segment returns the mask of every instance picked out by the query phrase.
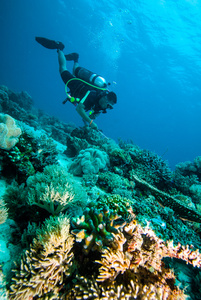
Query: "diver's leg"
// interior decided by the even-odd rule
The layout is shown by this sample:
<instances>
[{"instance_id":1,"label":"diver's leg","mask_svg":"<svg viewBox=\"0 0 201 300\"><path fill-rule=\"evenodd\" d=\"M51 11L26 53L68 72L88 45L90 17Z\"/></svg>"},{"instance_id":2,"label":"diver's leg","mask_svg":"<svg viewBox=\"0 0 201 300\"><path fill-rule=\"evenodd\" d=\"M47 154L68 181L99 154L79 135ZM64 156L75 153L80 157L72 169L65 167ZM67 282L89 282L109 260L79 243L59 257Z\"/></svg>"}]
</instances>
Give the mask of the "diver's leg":
<instances>
[{"instance_id":1,"label":"diver's leg","mask_svg":"<svg viewBox=\"0 0 201 300\"><path fill-rule=\"evenodd\" d=\"M57 50L58 54L59 70L60 74L62 74L66 69L67 71L66 64L66 59L64 54L63 51L59 50Z\"/></svg>"},{"instance_id":2,"label":"diver's leg","mask_svg":"<svg viewBox=\"0 0 201 300\"><path fill-rule=\"evenodd\" d=\"M75 72L76 68L80 67L79 66L79 63L74 61L73 70L73 75L75 75Z\"/></svg>"}]
</instances>

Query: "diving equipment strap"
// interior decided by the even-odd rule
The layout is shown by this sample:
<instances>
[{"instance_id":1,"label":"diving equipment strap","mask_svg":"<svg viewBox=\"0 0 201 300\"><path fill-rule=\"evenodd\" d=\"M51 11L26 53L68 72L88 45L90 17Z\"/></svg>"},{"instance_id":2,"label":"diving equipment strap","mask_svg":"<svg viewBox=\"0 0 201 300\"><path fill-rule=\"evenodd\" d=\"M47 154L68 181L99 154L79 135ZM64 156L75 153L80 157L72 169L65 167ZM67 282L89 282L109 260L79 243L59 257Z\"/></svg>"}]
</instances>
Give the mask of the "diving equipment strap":
<instances>
[{"instance_id":1,"label":"diving equipment strap","mask_svg":"<svg viewBox=\"0 0 201 300\"><path fill-rule=\"evenodd\" d=\"M87 84L87 85L92 87L93 88L104 91L108 91L107 90L106 88L101 88L93 85L79 78L74 77L70 79L70 81L69 79L65 85L65 89L66 95L68 93L67 88L68 88L68 84L72 81L76 81L76 80L84 83Z\"/></svg>"},{"instance_id":2,"label":"diving equipment strap","mask_svg":"<svg viewBox=\"0 0 201 300\"><path fill-rule=\"evenodd\" d=\"M84 103L86 99L90 93L90 91L87 91L87 92L83 98L81 99L79 103Z\"/></svg>"}]
</instances>

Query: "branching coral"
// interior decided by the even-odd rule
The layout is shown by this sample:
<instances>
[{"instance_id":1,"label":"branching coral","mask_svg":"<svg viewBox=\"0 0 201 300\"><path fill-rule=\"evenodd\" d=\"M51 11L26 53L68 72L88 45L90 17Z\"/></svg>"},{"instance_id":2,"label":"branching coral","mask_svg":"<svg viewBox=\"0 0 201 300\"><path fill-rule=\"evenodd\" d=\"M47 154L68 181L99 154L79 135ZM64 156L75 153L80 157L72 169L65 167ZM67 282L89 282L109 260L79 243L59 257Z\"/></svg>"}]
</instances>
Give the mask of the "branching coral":
<instances>
[{"instance_id":1,"label":"branching coral","mask_svg":"<svg viewBox=\"0 0 201 300\"><path fill-rule=\"evenodd\" d=\"M13 147L14 147L17 142L18 142L18 138L21 134L21 129L18 127L17 126L14 119L10 116L6 114L2 114L1 112L0 117L0 148L2 149L9 150Z\"/></svg>"},{"instance_id":2,"label":"branching coral","mask_svg":"<svg viewBox=\"0 0 201 300\"><path fill-rule=\"evenodd\" d=\"M70 202L72 202L74 198L74 194L72 192L72 188L68 182L68 174L66 170L60 166L55 165L45 166L43 173L37 173L33 176L30 176L27 181L28 199L28 203L31 205L36 205L40 207L45 209L52 214L57 214L67 208Z\"/></svg>"},{"instance_id":3,"label":"branching coral","mask_svg":"<svg viewBox=\"0 0 201 300\"><path fill-rule=\"evenodd\" d=\"M53 292L55 295L59 291L62 285L64 278L69 276L73 270L73 254L72 249L74 241L73 237L69 232L69 219L65 216L60 216L58 217L51 217L47 219L41 229L38 230L36 240L35 238L29 250L26 250L21 260L19 269L13 270L14 274L10 290L10 299L20 300L29 299L33 299L33 297L43 297L48 293Z\"/></svg>"}]
</instances>

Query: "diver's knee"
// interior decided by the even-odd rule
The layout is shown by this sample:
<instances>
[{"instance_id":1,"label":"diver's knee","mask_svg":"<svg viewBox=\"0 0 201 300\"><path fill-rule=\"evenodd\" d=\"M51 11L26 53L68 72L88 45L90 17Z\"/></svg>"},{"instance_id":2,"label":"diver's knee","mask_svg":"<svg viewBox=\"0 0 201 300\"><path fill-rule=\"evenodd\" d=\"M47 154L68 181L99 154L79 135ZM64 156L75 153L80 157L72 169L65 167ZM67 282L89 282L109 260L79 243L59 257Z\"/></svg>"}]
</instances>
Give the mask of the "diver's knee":
<instances>
[{"instance_id":1,"label":"diver's knee","mask_svg":"<svg viewBox=\"0 0 201 300\"><path fill-rule=\"evenodd\" d=\"M66 72L67 68L63 66L59 66L59 70L60 76L65 70Z\"/></svg>"}]
</instances>

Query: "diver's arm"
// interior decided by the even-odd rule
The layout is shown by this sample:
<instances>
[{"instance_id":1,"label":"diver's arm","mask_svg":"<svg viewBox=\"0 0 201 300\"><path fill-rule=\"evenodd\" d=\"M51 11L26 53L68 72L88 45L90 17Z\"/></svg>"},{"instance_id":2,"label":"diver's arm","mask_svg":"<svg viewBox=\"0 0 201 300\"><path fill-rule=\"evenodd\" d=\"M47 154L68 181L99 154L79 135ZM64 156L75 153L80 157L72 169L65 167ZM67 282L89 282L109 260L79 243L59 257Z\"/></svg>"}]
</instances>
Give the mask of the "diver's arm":
<instances>
[{"instance_id":1,"label":"diver's arm","mask_svg":"<svg viewBox=\"0 0 201 300\"><path fill-rule=\"evenodd\" d=\"M76 106L76 110L80 116L81 116L84 121L90 124L90 125L93 129L97 129L98 128L97 126L86 113L84 108L85 108L83 103L79 103L77 107Z\"/></svg>"},{"instance_id":2,"label":"diver's arm","mask_svg":"<svg viewBox=\"0 0 201 300\"><path fill-rule=\"evenodd\" d=\"M91 119L95 119L101 114L99 113L92 113L90 116Z\"/></svg>"}]
</instances>

